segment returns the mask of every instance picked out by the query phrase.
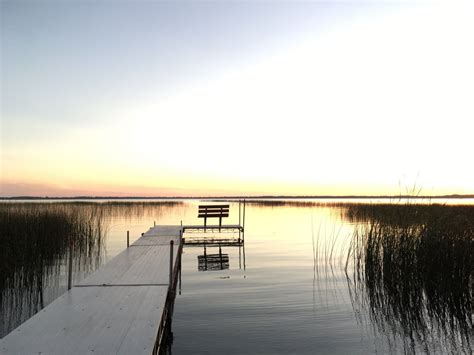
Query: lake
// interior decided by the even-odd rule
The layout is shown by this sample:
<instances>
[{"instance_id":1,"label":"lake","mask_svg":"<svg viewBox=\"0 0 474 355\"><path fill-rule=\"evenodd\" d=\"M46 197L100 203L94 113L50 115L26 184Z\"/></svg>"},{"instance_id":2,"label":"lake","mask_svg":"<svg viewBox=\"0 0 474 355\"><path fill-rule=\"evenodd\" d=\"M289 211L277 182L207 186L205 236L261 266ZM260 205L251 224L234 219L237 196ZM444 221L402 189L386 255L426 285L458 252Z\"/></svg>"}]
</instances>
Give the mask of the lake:
<instances>
[{"instance_id":1,"label":"lake","mask_svg":"<svg viewBox=\"0 0 474 355\"><path fill-rule=\"evenodd\" d=\"M221 247L223 258L209 256L219 254L219 248L185 246L182 261L181 291L175 302L172 330L174 336L171 348L174 354L224 353L235 354L321 354L412 353L473 353L472 317L473 285L474 200L421 201L424 206L404 201L400 204L384 200L249 200L246 206L245 247ZM154 201L105 201L7 202L0 205L3 257L1 284L1 337L66 291L67 238L56 233L44 220L49 217L51 226L62 225L66 234L69 229L81 237L74 265L74 282L78 281L126 248L126 232L130 230L130 243L155 224L202 224L197 215L198 200ZM238 203L231 203L227 224L238 224ZM436 254L442 245L444 256ZM434 202L444 204L431 207Z\"/></svg>"}]
</instances>

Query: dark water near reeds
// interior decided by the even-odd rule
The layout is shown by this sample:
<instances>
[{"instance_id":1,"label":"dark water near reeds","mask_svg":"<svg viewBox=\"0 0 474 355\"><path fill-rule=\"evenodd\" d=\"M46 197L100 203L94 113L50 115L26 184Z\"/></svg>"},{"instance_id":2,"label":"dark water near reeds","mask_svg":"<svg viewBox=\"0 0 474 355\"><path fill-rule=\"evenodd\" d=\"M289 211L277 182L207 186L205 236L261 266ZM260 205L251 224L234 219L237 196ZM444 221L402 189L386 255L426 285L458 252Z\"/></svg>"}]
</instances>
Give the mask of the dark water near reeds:
<instances>
[{"instance_id":1,"label":"dark water near reeds","mask_svg":"<svg viewBox=\"0 0 474 355\"><path fill-rule=\"evenodd\" d=\"M185 247L182 263L182 293L175 298L172 353L294 354L335 353L343 354L390 353L473 353L474 251L474 203L468 199L460 202L472 206L386 205L383 200L372 204L356 204L352 201L289 201L249 202L246 211L245 248L223 247L221 252L228 258L203 264L203 248ZM76 282L124 249L126 245L126 231L130 229L131 243L156 222L160 224L197 224L197 201L111 202L0 203L1 277L1 337L65 291L67 283L66 269L67 251L72 240L75 247L74 278ZM230 217L225 223L234 224L238 219L238 207L231 203ZM218 248L207 248L207 254L218 254Z\"/></svg>"}]
</instances>

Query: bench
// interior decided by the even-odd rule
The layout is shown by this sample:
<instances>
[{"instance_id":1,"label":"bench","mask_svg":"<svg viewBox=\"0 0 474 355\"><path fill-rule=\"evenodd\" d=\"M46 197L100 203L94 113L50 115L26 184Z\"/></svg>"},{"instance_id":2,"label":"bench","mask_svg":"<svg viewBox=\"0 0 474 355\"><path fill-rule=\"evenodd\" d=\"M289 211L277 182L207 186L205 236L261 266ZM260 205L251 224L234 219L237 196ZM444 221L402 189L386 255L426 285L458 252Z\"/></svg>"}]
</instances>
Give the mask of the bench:
<instances>
[{"instance_id":1,"label":"bench","mask_svg":"<svg viewBox=\"0 0 474 355\"><path fill-rule=\"evenodd\" d=\"M219 218L219 227L223 226L222 225L222 218L228 217L229 215L229 205L199 205L198 214L198 218L204 218L204 228L206 228L207 224L207 219L210 218Z\"/></svg>"}]
</instances>

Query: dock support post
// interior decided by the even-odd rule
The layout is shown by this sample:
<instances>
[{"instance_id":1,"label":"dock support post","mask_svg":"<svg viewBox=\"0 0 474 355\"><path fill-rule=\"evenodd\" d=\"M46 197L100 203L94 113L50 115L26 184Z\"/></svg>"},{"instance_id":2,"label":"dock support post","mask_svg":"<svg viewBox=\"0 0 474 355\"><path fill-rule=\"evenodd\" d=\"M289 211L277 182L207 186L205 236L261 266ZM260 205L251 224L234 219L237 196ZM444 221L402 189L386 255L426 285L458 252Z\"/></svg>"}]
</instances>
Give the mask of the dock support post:
<instances>
[{"instance_id":1,"label":"dock support post","mask_svg":"<svg viewBox=\"0 0 474 355\"><path fill-rule=\"evenodd\" d=\"M244 243L245 240L245 202L246 202L244 198L243 205L243 220L242 233L242 237Z\"/></svg>"},{"instance_id":2,"label":"dock support post","mask_svg":"<svg viewBox=\"0 0 474 355\"><path fill-rule=\"evenodd\" d=\"M241 201L239 198L239 205L238 203L239 211L239 224L238 222L239 228L239 232L238 230L239 236L239 244L241 241L241 227L240 229L241 223Z\"/></svg>"},{"instance_id":3,"label":"dock support post","mask_svg":"<svg viewBox=\"0 0 474 355\"><path fill-rule=\"evenodd\" d=\"M154 227L156 227L156 221L154 221Z\"/></svg>"},{"instance_id":4,"label":"dock support post","mask_svg":"<svg viewBox=\"0 0 474 355\"><path fill-rule=\"evenodd\" d=\"M177 255L179 259L178 267L179 277L179 295L181 295L182 287L182 279L181 281L182 273L182 251L185 243L185 239L182 236L182 231L180 231L180 241L179 254Z\"/></svg>"},{"instance_id":5,"label":"dock support post","mask_svg":"<svg viewBox=\"0 0 474 355\"><path fill-rule=\"evenodd\" d=\"M173 250L174 242L172 239L170 242L170 257L169 276L169 291L171 294L172 289L173 273Z\"/></svg>"},{"instance_id":6,"label":"dock support post","mask_svg":"<svg viewBox=\"0 0 474 355\"><path fill-rule=\"evenodd\" d=\"M70 290L72 286L72 266L73 248L73 242L74 241L70 240L69 245L69 255L68 280L68 290Z\"/></svg>"},{"instance_id":7,"label":"dock support post","mask_svg":"<svg viewBox=\"0 0 474 355\"><path fill-rule=\"evenodd\" d=\"M241 201L239 198L239 226L241 223Z\"/></svg>"},{"instance_id":8,"label":"dock support post","mask_svg":"<svg viewBox=\"0 0 474 355\"><path fill-rule=\"evenodd\" d=\"M127 248L129 248L129 231L127 231Z\"/></svg>"}]
</instances>

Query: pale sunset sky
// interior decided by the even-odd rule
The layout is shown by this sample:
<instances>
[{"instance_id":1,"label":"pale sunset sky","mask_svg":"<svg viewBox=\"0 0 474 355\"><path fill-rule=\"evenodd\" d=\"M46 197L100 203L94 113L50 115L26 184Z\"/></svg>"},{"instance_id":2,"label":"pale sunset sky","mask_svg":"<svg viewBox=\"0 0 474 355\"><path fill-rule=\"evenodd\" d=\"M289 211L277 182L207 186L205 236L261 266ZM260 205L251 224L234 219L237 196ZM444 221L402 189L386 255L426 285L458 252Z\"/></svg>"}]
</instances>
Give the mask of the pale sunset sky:
<instances>
[{"instance_id":1,"label":"pale sunset sky","mask_svg":"<svg viewBox=\"0 0 474 355\"><path fill-rule=\"evenodd\" d=\"M474 194L474 41L474 7L471 1L315 1L311 2L277 1L24 1L1 1L1 196L71 196L80 195L109 196L298 195L397 194L416 183L425 194Z\"/></svg>"}]
</instances>

